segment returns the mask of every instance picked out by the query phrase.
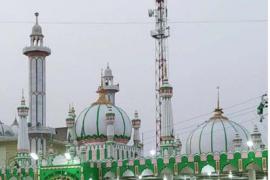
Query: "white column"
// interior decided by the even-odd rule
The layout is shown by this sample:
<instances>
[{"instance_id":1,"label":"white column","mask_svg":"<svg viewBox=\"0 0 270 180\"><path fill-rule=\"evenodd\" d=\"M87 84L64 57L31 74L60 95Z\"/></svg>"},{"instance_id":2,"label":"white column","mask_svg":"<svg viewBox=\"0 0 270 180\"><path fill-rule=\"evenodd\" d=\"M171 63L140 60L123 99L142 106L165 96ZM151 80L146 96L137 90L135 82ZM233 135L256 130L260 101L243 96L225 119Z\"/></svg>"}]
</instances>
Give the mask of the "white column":
<instances>
[{"instance_id":1,"label":"white column","mask_svg":"<svg viewBox=\"0 0 270 180\"><path fill-rule=\"evenodd\" d=\"M36 139L33 137L31 140L31 152L36 152Z\"/></svg>"},{"instance_id":2,"label":"white column","mask_svg":"<svg viewBox=\"0 0 270 180\"><path fill-rule=\"evenodd\" d=\"M256 171L253 169L249 169L248 172L248 179L251 180L256 180Z\"/></svg>"}]
</instances>

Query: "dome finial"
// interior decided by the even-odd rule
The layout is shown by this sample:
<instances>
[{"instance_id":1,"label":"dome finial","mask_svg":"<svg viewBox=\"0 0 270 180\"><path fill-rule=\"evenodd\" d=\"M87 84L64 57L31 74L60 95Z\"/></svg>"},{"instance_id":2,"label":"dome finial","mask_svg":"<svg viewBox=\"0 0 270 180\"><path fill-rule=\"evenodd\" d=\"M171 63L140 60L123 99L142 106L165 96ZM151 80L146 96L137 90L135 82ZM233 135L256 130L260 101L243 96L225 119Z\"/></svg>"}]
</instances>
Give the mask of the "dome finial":
<instances>
[{"instance_id":1,"label":"dome finial","mask_svg":"<svg viewBox=\"0 0 270 180\"><path fill-rule=\"evenodd\" d=\"M107 69L110 69L109 64L109 62L107 62Z\"/></svg>"},{"instance_id":2,"label":"dome finial","mask_svg":"<svg viewBox=\"0 0 270 180\"><path fill-rule=\"evenodd\" d=\"M37 12L35 13L36 19L36 24L38 24L38 19L39 13Z\"/></svg>"},{"instance_id":3,"label":"dome finial","mask_svg":"<svg viewBox=\"0 0 270 180\"><path fill-rule=\"evenodd\" d=\"M217 88L217 109L220 109L220 96L219 91L220 87L218 85Z\"/></svg>"}]
</instances>

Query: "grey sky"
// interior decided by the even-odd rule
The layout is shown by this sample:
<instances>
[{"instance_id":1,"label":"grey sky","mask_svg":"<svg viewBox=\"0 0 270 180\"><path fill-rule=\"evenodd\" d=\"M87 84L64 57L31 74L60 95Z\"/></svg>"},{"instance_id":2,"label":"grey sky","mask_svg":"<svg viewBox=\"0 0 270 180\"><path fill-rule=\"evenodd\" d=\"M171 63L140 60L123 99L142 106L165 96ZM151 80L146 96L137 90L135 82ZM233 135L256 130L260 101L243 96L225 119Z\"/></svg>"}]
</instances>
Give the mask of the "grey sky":
<instances>
[{"instance_id":1,"label":"grey sky","mask_svg":"<svg viewBox=\"0 0 270 180\"><path fill-rule=\"evenodd\" d=\"M26 1L16 0L1 2L0 11L0 47L1 51L0 70L0 107L1 121L12 124L21 95L21 88L28 92L28 66L27 57L22 56L22 48L29 44L29 36L33 24L24 22L34 22L34 12L40 12L40 20L45 38L45 44L52 49L52 55L47 58L47 125L55 127L64 125L69 103L75 103L77 115L85 107L95 101L97 97L95 92L100 81L100 69L105 68L108 61L115 77L115 82L120 82L120 92L116 97L116 104L125 109L132 119L134 110L138 110L142 121L142 131L145 131L146 151L154 147L154 122L154 41L150 36L148 32L154 28L154 24L63 24L56 24L52 22L147 22L154 20L148 17L147 10L154 7L154 0L85 0L75 1L71 0L45 1L30 0ZM220 21L224 23L175 23L169 24L171 28L171 36L169 40L169 63L170 81L174 88L173 107L176 132L184 143L189 132L199 124L207 119L210 115L186 121L186 119L213 111L216 103L216 85L221 86L221 107L227 107L242 102L265 93L267 89L267 22L223 22L228 21L267 19L267 1L241 0L221 0L217 1L209 0L169 0L169 20L174 21ZM259 99L255 99L236 107L224 110L227 114L254 106L254 113L250 109L233 114L232 120L240 122L249 129L253 123L257 123L255 109ZM263 125L259 123L259 130L267 132L266 120ZM16 20L20 23L2 23ZM264 141L268 137L264 134Z\"/></svg>"}]
</instances>

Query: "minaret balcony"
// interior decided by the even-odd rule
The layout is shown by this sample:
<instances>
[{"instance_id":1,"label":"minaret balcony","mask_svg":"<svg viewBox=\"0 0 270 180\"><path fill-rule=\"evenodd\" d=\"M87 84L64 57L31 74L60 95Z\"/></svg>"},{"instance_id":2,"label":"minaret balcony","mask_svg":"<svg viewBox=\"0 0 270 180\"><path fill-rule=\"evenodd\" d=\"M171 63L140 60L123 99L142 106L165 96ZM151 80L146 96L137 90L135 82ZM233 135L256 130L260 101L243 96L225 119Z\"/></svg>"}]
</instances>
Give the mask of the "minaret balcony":
<instances>
[{"instance_id":1,"label":"minaret balcony","mask_svg":"<svg viewBox=\"0 0 270 180\"><path fill-rule=\"evenodd\" d=\"M106 119L107 126L108 125L113 125L115 121L114 117L113 119Z\"/></svg>"},{"instance_id":2,"label":"minaret balcony","mask_svg":"<svg viewBox=\"0 0 270 180\"><path fill-rule=\"evenodd\" d=\"M133 118L132 123L133 128L137 129L135 128L140 128L141 122L141 120L139 119L134 119Z\"/></svg>"},{"instance_id":3,"label":"minaret balcony","mask_svg":"<svg viewBox=\"0 0 270 180\"><path fill-rule=\"evenodd\" d=\"M30 126L28 130L29 134L55 134L55 129L52 128L39 126L40 127L34 126L31 127Z\"/></svg>"},{"instance_id":4,"label":"minaret balcony","mask_svg":"<svg viewBox=\"0 0 270 180\"><path fill-rule=\"evenodd\" d=\"M119 91L119 85L110 85L102 87L106 90L117 92Z\"/></svg>"},{"instance_id":5,"label":"minaret balcony","mask_svg":"<svg viewBox=\"0 0 270 180\"><path fill-rule=\"evenodd\" d=\"M27 54L31 53L35 53L38 52L42 53L46 56L50 55L51 53L51 52L50 48L43 46L28 46L30 47L25 47L23 50L23 54L27 55Z\"/></svg>"}]
</instances>

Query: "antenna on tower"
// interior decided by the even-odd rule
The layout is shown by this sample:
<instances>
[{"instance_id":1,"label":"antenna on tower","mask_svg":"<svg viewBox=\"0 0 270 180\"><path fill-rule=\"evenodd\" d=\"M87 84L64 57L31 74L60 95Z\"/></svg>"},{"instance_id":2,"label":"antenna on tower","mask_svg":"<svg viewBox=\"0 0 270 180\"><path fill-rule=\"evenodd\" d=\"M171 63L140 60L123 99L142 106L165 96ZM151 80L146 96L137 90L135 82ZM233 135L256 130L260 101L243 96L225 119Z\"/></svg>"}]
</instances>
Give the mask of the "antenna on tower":
<instances>
[{"instance_id":1,"label":"antenna on tower","mask_svg":"<svg viewBox=\"0 0 270 180\"><path fill-rule=\"evenodd\" d=\"M156 121L156 152L160 152L161 130L161 115L162 117L161 108L161 102L160 91L159 91L164 79L169 77L168 76L167 71L168 71L167 62L168 61L167 56L167 39L169 36L169 27L167 24L167 17L168 13L167 8L167 0L155 0L155 5L156 5L155 9L152 9L148 10L148 13L149 17L154 17L155 19L155 29L151 31L151 35L155 40L156 41L155 46L155 87L156 95L155 93L156 101L156 113L155 117Z\"/></svg>"}]
</instances>

